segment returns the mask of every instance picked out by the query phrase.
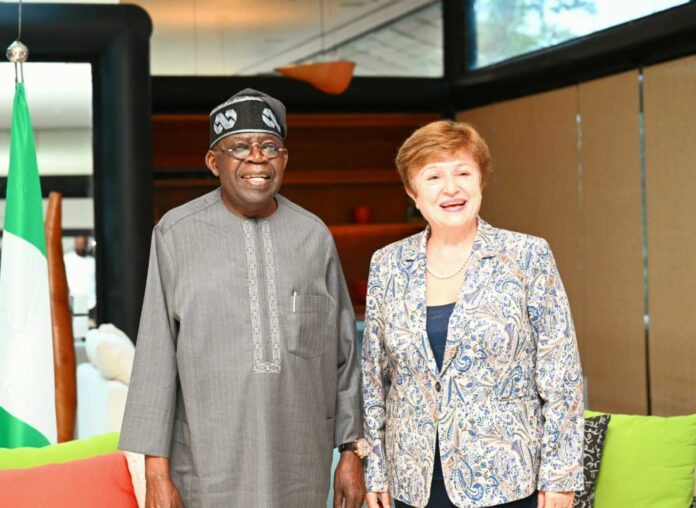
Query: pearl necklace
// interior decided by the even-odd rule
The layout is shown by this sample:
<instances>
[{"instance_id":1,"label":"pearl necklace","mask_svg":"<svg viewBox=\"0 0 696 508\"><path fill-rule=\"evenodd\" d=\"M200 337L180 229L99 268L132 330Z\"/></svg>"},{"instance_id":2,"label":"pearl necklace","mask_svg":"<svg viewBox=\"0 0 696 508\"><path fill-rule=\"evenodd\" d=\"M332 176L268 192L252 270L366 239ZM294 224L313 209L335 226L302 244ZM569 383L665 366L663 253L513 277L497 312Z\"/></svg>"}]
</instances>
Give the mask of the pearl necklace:
<instances>
[{"instance_id":1,"label":"pearl necklace","mask_svg":"<svg viewBox=\"0 0 696 508\"><path fill-rule=\"evenodd\" d=\"M471 256L471 251L470 251L463 263L453 272L447 275L441 275L434 273L426 262L426 270L429 274L438 279L443 280L449 279L455 276L461 272L468 263Z\"/></svg>"}]
</instances>

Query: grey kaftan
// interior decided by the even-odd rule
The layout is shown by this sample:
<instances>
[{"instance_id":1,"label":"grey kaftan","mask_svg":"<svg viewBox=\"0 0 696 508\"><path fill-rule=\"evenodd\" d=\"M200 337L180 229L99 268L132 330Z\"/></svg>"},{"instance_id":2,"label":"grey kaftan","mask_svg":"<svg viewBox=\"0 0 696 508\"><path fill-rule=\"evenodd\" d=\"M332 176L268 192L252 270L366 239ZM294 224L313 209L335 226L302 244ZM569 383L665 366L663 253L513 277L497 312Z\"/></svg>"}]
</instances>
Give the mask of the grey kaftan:
<instances>
[{"instance_id":1,"label":"grey kaftan","mask_svg":"<svg viewBox=\"0 0 696 508\"><path fill-rule=\"evenodd\" d=\"M353 312L333 240L326 226L317 217L278 195L276 212L266 219L244 219L226 210L219 189L168 212L154 229L148 277L133 370L120 442L121 449L170 458L171 473L187 508L238 507L308 508L326 506L333 446L356 439L361 433L359 365Z\"/></svg>"}]
</instances>

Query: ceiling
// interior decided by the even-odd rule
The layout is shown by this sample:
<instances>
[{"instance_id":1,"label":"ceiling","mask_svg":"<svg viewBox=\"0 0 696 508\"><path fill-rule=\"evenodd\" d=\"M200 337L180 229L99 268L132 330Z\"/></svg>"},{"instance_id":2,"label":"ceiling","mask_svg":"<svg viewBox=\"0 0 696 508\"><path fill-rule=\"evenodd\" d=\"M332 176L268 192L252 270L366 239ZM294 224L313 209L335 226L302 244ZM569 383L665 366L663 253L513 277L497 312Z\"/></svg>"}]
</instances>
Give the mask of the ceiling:
<instances>
[{"instance_id":1,"label":"ceiling","mask_svg":"<svg viewBox=\"0 0 696 508\"><path fill-rule=\"evenodd\" d=\"M146 9L153 22L153 33L151 41L151 74L158 76L213 76L270 74L277 67L310 59L317 60L343 58L357 62L355 74L359 76L403 76L442 77L442 21L441 0L146 0L24 0L24 3L131 3ZM4 3L17 3L16 0L0 0Z\"/></svg>"},{"instance_id":2,"label":"ceiling","mask_svg":"<svg viewBox=\"0 0 696 508\"><path fill-rule=\"evenodd\" d=\"M441 76L442 35L440 13L433 17L433 10L426 7L441 3L433 0L256 0L252 2L236 0L138 0L131 2L144 8L152 18L154 27L151 43L151 70L153 75L249 75L271 73L274 68L320 54L322 49L339 48L328 56L353 59L353 53L360 55L366 65L358 64L357 76L363 74L404 75L403 54L393 51L406 46L412 54L439 65ZM408 29L390 31L366 44L350 46L367 34L376 35L375 31L398 20L407 20L409 15L416 16L416 21L409 21L411 29L421 27L420 34L410 34ZM422 67L429 69L433 66L411 65L410 75L423 75Z\"/></svg>"},{"instance_id":3,"label":"ceiling","mask_svg":"<svg viewBox=\"0 0 696 508\"><path fill-rule=\"evenodd\" d=\"M436 1L387 23L372 31L337 46L336 50L325 53L330 57L344 57L357 63L356 74L361 76L438 77L443 76L443 59L442 2ZM310 61L318 55L312 55L306 60Z\"/></svg>"},{"instance_id":4,"label":"ceiling","mask_svg":"<svg viewBox=\"0 0 696 508\"><path fill-rule=\"evenodd\" d=\"M239 0L138 0L137 4L145 8L153 19L154 32L151 43L151 66L153 75L229 75L271 73L276 66L307 59L344 57L357 61L357 75L407 76L442 76L442 35L441 2L432 0L323 0L258 0L243 2ZM86 64L33 63L24 64L27 95L34 129L91 129L92 121L91 105L92 99L91 66ZM0 63L0 131L9 129L14 91L14 67L8 63ZM320 14L323 8L325 30L322 42ZM118 3L111 0L91 0L91 3ZM321 56L322 45L330 51Z\"/></svg>"}]
</instances>

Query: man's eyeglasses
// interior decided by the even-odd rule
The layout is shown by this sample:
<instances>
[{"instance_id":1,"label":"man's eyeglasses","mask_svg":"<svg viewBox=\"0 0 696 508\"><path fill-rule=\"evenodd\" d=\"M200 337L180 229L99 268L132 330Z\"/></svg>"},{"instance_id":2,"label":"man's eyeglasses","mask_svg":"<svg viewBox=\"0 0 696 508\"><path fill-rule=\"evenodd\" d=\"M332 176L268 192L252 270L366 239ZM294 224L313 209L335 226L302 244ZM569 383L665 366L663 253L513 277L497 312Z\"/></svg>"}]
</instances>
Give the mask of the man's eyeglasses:
<instances>
[{"instance_id":1,"label":"man's eyeglasses","mask_svg":"<svg viewBox=\"0 0 696 508\"><path fill-rule=\"evenodd\" d=\"M270 160L275 158L285 151L285 149L272 142L264 142L261 144L257 142L250 144L238 142L232 146L219 148L217 151L225 153L228 155L240 160L244 160L250 156L255 145L259 145L261 153L266 159Z\"/></svg>"}]
</instances>

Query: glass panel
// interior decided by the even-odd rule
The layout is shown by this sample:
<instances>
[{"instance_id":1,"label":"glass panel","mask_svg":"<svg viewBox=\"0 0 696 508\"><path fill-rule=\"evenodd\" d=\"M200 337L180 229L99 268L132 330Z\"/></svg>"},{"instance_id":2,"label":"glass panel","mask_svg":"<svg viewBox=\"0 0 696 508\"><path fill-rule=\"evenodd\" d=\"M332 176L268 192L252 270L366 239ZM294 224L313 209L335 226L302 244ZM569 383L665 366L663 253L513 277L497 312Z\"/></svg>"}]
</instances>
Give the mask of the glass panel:
<instances>
[{"instance_id":1,"label":"glass panel","mask_svg":"<svg viewBox=\"0 0 696 508\"><path fill-rule=\"evenodd\" d=\"M598 31L658 12L679 5L688 3L688 0L634 0L627 2L612 0L474 0L474 16L476 51L475 61L469 65L473 68L479 68Z\"/></svg>"},{"instance_id":2,"label":"glass panel","mask_svg":"<svg viewBox=\"0 0 696 508\"><path fill-rule=\"evenodd\" d=\"M356 76L404 76L439 77L443 75L443 45L441 0L256 0L242 4L223 0L131 0L147 11L153 21L153 34L151 40L151 71L154 76L193 75L214 76L273 74L276 68L300 62L342 58L357 62Z\"/></svg>"},{"instance_id":3,"label":"glass panel","mask_svg":"<svg viewBox=\"0 0 696 508\"><path fill-rule=\"evenodd\" d=\"M96 302L96 277L94 251L93 170L92 68L89 63L57 63L29 62L24 65L24 78L27 100L34 134L45 209L49 192L55 191L63 193L62 208L63 248L66 271L74 317L73 330L75 337L82 338L93 321ZM6 181L9 164L10 131L14 90L14 65L0 62L0 126L0 227L4 226Z\"/></svg>"},{"instance_id":4,"label":"glass panel","mask_svg":"<svg viewBox=\"0 0 696 508\"><path fill-rule=\"evenodd\" d=\"M327 50L299 60L294 63L307 63L312 61L335 60L349 60L356 63L355 76L424 77L443 77L443 49L442 6L441 1L437 1L346 42Z\"/></svg>"}]
</instances>

